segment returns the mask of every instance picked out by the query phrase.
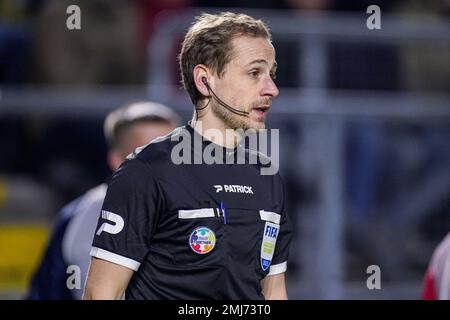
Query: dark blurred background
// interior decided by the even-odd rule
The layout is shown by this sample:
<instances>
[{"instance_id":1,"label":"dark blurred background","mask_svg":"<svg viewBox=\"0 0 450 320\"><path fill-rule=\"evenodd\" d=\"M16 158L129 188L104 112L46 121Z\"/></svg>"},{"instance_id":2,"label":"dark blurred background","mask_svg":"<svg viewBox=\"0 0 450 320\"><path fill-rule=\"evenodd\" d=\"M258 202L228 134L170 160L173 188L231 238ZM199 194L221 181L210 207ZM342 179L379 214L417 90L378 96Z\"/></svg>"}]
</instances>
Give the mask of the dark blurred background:
<instances>
[{"instance_id":1,"label":"dark blurred background","mask_svg":"<svg viewBox=\"0 0 450 320\"><path fill-rule=\"evenodd\" d=\"M288 270L288 291L291 299L419 299L424 272L434 248L450 229L450 22L450 0L416 1L272 0L247 1L139 0L1 0L0 5L0 298L17 299L26 291L31 272L40 257L55 215L63 205L104 180L110 175L105 159L106 151L102 125L106 113L132 100L148 99L170 105L187 121L193 113L189 98L180 88L177 60L181 39L196 14L202 11L229 11L244 12L263 19L272 29L278 64L277 83L281 90L269 117L268 127L280 129L281 173L288 187L288 209L296 230ZM381 290L369 290L366 286L368 265L380 265L382 285ZM81 30L68 30L66 7L74 4L81 8ZM381 30L367 30L368 5L378 5L381 10Z\"/></svg>"}]
</instances>

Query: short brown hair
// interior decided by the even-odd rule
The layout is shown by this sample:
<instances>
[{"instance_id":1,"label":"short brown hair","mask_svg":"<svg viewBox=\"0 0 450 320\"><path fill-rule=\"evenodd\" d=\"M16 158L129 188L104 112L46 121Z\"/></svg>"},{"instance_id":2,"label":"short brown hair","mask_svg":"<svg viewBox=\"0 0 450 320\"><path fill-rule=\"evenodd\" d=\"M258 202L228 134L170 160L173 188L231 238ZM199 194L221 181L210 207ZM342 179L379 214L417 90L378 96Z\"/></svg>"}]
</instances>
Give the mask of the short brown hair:
<instances>
[{"instance_id":1,"label":"short brown hair","mask_svg":"<svg viewBox=\"0 0 450 320\"><path fill-rule=\"evenodd\" d=\"M244 35L256 37L262 37L271 40L271 35L269 29L261 20L257 20L247 15L228 12L223 12L219 14L210 14L204 13L197 17L193 24L189 29L184 39L179 59L182 81L183 86L188 93L195 106L203 98L201 94L196 88L192 73L195 66L199 64L204 64L219 76L223 75L226 64L231 60L232 54L231 40L237 36Z\"/></svg>"},{"instance_id":2,"label":"short brown hair","mask_svg":"<svg viewBox=\"0 0 450 320\"><path fill-rule=\"evenodd\" d=\"M128 104L120 108L115 110L108 114L104 122L104 132L109 148L116 149L123 147L124 141L124 134L133 124L143 122L162 122L170 124L174 126L178 125L180 121L179 116L167 106L162 104L150 101L137 101Z\"/></svg>"}]
</instances>

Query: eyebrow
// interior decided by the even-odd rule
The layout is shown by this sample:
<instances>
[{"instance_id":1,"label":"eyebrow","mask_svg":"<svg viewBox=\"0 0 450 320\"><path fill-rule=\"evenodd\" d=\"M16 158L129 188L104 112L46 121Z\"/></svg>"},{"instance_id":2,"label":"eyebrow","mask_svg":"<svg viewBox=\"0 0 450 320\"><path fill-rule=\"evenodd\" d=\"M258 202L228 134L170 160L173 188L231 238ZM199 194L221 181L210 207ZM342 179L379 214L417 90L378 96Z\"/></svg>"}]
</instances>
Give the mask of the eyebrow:
<instances>
[{"instance_id":1,"label":"eyebrow","mask_svg":"<svg viewBox=\"0 0 450 320\"><path fill-rule=\"evenodd\" d=\"M256 59L258 60L254 60L247 64L247 66L249 66L253 64L260 63L267 65L268 65L268 62L264 59ZM272 68L270 69L275 70L277 69L277 63L275 60Z\"/></svg>"}]
</instances>

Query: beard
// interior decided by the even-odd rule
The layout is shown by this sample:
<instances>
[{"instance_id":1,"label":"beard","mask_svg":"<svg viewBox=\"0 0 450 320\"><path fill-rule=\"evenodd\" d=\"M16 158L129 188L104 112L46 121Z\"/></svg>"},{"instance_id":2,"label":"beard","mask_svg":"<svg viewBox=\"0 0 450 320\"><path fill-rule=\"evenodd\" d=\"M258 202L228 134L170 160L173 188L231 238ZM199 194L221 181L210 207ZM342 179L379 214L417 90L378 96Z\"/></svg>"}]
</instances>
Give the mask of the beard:
<instances>
[{"instance_id":1,"label":"beard","mask_svg":"<svg viewBox=\"0 0 450 320\"><path fill-rule=\"evenodd\" d=\"M251 119L251 115L245 116L239 115L232 112L223 106L219 105L216 101L211 101L211 109L215 116L222 120L227 127L231 129L236 130L240 129L244 131L250 130L251 131L258 131L265 128L265 122ZM250 113L254 105L258 105L255 103L249 108L245 108L241 111L246 111Z\"/></svg>"}]
</instances>

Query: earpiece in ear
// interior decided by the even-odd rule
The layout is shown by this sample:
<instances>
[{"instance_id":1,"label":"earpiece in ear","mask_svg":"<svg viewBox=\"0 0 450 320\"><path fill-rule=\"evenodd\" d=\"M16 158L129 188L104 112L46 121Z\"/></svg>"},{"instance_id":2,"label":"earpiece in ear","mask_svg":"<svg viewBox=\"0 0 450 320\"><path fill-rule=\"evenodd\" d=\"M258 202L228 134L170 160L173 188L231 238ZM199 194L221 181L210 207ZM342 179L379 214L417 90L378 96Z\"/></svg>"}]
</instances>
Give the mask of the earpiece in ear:
<instances>
[{"instance_id":1,"label":"earpiece in ear","mask_svg":"<svg viewBox=\"0 0 450 320\"><path fill-rule=\"evenodd\" d=\"M205 83L203 84L208 85L208 81L206 77L203 76L201 79L202 83Z\"/></svg>"}]
</instances>

